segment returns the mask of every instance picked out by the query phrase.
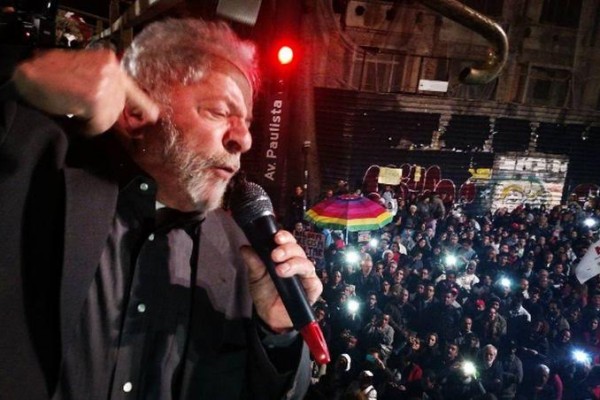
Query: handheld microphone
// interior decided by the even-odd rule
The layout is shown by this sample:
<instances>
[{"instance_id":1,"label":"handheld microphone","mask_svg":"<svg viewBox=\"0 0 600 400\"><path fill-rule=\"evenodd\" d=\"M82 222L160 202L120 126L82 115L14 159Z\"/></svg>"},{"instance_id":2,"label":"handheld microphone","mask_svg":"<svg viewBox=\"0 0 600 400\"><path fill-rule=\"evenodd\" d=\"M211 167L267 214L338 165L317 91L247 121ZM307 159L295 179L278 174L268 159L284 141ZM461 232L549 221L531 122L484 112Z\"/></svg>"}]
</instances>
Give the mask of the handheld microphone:
<instances>
[{"instance_id":1,"label":"handheld microphone","mask_svg":"<svg viewBox=\"0 0 600 400\"><path fill-rule=\"evenodd\" d=\"M263 188L253 182L240 181L235 185L230 198L230 203L233 216L238 225L242 228L250 243L265 265L289 315L295 329L301 333L313 357L318 364L325 364L331 360L323 334L314 316L311 306L308 301L304 290L298 277L282 278L275 273L275 264L271 258L271 251L278 246L274 241L274 237L278 230L271 201Z\"/></svg>"}]
</instances>

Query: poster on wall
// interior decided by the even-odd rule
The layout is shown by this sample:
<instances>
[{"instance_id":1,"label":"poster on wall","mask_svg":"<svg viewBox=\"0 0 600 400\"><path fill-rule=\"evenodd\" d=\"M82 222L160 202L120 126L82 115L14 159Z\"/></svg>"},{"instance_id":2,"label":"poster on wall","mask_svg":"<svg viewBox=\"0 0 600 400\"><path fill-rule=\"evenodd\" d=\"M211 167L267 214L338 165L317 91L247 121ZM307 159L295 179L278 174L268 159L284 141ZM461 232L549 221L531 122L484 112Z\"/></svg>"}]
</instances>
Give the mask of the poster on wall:
<instances>
[{"instance_id":1,"label":"poster on wall","mask_svg":"<svg viewBox=\"0 0 600 400\"><path fill-rule=\"evenodd\" d=\"M569 158L563 155L536 153L525 154L521 153L507 153L495 156L491 182L493 187L492 194L492 212L496 211L498 208L505 207L510 211L522 204L529 204L533 207L544 205L549 208L560 204L569 162Z\"/></svg>"}]
</instances>

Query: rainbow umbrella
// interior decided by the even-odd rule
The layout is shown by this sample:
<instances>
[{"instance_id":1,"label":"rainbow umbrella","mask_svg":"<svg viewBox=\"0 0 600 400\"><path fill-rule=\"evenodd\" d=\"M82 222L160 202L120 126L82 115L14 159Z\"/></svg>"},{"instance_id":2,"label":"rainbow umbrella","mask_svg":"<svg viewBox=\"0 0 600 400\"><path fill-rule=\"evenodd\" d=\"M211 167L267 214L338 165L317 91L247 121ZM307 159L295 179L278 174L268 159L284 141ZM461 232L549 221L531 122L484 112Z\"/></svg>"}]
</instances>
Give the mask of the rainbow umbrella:
<instances>
[{"instance_id":1,"label":"rainbow umbrella","mask_svg":"<svg viewBox=\"0 0 600 400\"><path fill-rule=\"evenodd\" d=\"M392 214L385 208L376 202L364 197L356 195L340 195L321 201L311 208L305 213L306 218L317 226L323 228L338 229L342 229L353 232L358 231L376 230L384 226L392 221Z\"/></svg>"}]
</instances>

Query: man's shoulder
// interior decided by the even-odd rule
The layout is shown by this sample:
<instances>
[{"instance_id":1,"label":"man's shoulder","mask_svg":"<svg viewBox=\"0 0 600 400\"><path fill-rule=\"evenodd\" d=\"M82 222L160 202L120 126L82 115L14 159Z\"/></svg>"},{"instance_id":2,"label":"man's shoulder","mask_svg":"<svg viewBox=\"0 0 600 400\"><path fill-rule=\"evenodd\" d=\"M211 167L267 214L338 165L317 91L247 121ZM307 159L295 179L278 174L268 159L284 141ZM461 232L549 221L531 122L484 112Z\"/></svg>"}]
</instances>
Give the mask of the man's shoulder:
<instances>
[{"instance_id":1,"label":"man's shoulder","mask_svg":"<svg viewBox=\"0 0 600 400\"><path fill-rule=\"evenodd\" d=\"M9 137L16 143L24 143L29 146L35 145L35 143L62 142L66 143L66 135L62 126L56 122L56 119L36 109L16 101L9 100L0 102L0 145L5 144ZM16 134L11 135L12 131Z\"/></svg>"}]
</instances>

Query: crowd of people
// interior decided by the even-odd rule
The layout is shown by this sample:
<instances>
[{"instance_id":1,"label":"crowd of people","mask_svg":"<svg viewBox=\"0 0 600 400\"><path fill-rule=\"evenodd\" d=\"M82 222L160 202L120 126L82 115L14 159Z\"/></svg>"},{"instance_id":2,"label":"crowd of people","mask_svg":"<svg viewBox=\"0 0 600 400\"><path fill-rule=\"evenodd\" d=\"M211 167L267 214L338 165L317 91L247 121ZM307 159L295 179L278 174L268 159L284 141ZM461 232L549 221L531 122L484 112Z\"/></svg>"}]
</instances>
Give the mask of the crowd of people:
<instances>
[{"instance_id":1,"label":"crowd of people","mask_svg":"<svg viewBox=\"0 0 600 400\"><path fill-rule=\"evenodd\" d=\"M371 240L324 229L327 244L324 260L317 260L317 270L324 286L322 296L315 305L315 312L329 345L333 361L326 367L315 366L308 399L468 399L579 400L600 398L600 280L597 276L581 284L574 273L578 263L591 245L598 239L599 209L588 204L583 207L576 203L550 208L522 205L510 212L503 208L481 215L470 215L459 208L439 209L439 199L435 194L410 202L402 201L392 223L377 232L371 232ZM305 229L322 230L305 222L296 222L296 234Z\"/></svg>"}]
</instances>

